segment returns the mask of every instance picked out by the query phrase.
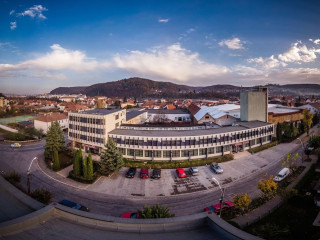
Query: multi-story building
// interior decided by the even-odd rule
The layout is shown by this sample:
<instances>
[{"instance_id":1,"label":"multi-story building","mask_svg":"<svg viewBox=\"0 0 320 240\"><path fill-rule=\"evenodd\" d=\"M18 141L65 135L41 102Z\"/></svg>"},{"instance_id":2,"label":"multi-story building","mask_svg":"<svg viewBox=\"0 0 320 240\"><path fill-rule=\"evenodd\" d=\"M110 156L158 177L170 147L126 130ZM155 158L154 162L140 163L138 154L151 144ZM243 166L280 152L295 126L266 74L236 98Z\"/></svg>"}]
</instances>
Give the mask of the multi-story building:
<instances>
[{"instance_id":1,"label":"multi-story building","mask_svg":"<svg viewBox=\"0 0 320 240\"><path fill-rule=\"evenodd\" d=\"M6 98L2 97L0 97L0 107L7 107L8 105L8 100Z\"/></svg>"},{"instance_id":2,"label":"multi-story building","mask_svg":"<svg viewBox=\"0 0 320 240\"><path fill-rule=\"evenodd\" d=\"M116 109L112 110L101 108L95 109L82 111L69 113L69 131L68 136L72 143L72 147L83 147L86 153L87 152L99 153L106 143L108 137L108 133L113 130L120 127L121 124L126 122L126 109Z\"/></svg>"},{"instance_id":3,"label":"multi-story building","mask_svg":"<svg viewBox=\"0 0 320 240\"><path fill-rule=\"evenodd\" d=\"M60 125L62 129L67 129L68 127L68 118L67 114L61 113L49 113L42 115L34 119L34 127L39 130L42 129L44 133L48 133L47 132L51 126L51 124L55 121L57 121Z\"/></svg>"},{"instance_id":4,"label":"multi-story building","mask_svg":"<svg viewBox=\"0 0 320 240\"><path fill-rule=\"evenodd\" d=\"M271 137L274 131L273 124L257 121L250 122L239 122L234 126L215 128L216 127L209 128L203 125L168 127L153 127L147 126L143 127L133 126L124 126L118 129L112 130L107 136L113 138L124 157L133 159L146 160L184 160L206 158L241 151L271 142Z\"/></svg>"}]
</instances>

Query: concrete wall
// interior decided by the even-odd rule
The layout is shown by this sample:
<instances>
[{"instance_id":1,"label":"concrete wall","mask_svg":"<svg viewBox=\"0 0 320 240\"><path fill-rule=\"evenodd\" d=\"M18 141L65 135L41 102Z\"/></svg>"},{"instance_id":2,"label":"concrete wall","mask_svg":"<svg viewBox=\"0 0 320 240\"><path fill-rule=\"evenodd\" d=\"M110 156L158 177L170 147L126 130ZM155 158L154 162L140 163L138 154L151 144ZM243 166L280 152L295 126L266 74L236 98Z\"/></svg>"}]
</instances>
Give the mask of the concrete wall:
<instances>
[{"instance_id":1,"label":"concrete wall","mask_svg":"<svg viewBox=\"0 0 320 240\"><path fill-rule=\"evenodd\" d=\"M267 115L268 117L267 110L267 93L265 92L241 92L240 95L240 102L241 106L240 111L240 117L241 121L253 121L257 120L265 122L267 122Z\"/></svg>"}]
</instances>

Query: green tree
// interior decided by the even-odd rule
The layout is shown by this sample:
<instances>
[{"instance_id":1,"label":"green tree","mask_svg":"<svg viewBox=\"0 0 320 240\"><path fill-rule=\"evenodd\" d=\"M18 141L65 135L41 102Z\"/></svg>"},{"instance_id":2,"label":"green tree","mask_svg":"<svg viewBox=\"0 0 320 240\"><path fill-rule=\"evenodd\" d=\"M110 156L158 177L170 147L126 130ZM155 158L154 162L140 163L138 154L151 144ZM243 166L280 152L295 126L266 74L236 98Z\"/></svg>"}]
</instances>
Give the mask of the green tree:
<instances>
[{"instance_id":1,"label":"green tree","mask_svg":"<svg viewBox=\"0 0 320 240\"><path fill-rule=\"evenodd\" d=\"M82 157L81 149L77 149L74 153L73 162L73 171L76 176L80 176L81 168L81 161L82 163L81 155Z\"/></svg>"},{"instance_id":2,"label":"green tree","mask_svg":"<svg viewBox=\"0 0 320 240\"><path fill-rule=\"evenodd\" d=\"M270 198L274 196L276 194L277 188L277 184L278 183L274 182L273 177L271 174L269 177L263 180L259 181L257 188L260 189L266 198Z\"/></svg>"},{"instance_id":3,"label":"green tree","mask_svg":"<svg viewBox=\"0 0 320 240\"><path fill-rule=\"evenodd\" d=\"M65 147L65 142L64 135L60 126L58 122L56 121L52 123L48 130L46 138L45 151L44 153L46 158L53 158L53 155L55 150L59 152L58 153L62 151Z\"/></svg>"},{"instance_id":4,"label":"green tree","mask_svg":"<svg viewBox=\"0 0 320 240\"><path fill-rule=\"evenodd\" d=\"M154 205L150 206L145 205L143 208L143 210L138 210L139 218L147 219L154 218L170 218L175 216L175 215L170 213L169 209L165 206Z\"/></svg>"},{"instance_id":5,"label":"green tree","mask_svg":"<svg viewBox=\"0 0 320 240\"><path fill-rule=\"evenodd\" d=\"M238 194L233 197L233 202L237 208L241 209L241 212L244 213L248 208L251 202L251 199L250 195L246 193L241 193L243 194Z\"/></svg>"},{"instance_id":6,"label":"green tree","mask_svg":"<svg viewBox=\"0 0 320 240\"><path fill-rule=\"evenodd\" d=\"M99 164L100 168L99 170L102 175L108 175L113 172L118 170L123 166L124 162L123 163L123 158L120 152L117 150L116 145L113 139L109 138L107 143L100 156L101 160Z\"/></svg>"},{"instance_id":7,"label":"green tree","mask_svg":"<svg viewBox=\"0 0 320 240\"><path fill-rule=\"evenodd\" d=\"M315 113L312 120L313 122L313 126L317 125L319 122L320 118L319 113Z\"/></svg>"},{"instance_id":8,"label":"green tree","mask_svg":"<svg viewBox=\"0 0 320 240\"><path fill-rule=\"evenodd\" d=\"M53 166L54 170L59 170L60 168L60 164L58 152L57 150L54 150L54 157Z\"/></svg>"},{"instance_id":9,"label":"green tree","mask_svg":"<svg viewBox=\"0 0 320 240\"><path fill-rule=\"evenodd\" d=\"M308 141L308 146L312 147L312 148L316 149L320 148L320 135L318 136L313 136L315 135L311 136L310 137Z\"/></svg>"},{"instance_id":10,"label":"green tree","mask_svg":"<svg viewBox=\"0 0 320 240\"><path fill-rule=\"evenodd\" d=\"M293 155L292 155L291 152L287 153L286 157L282 158L282 165L283 167L287 167L291 169L294 173L297 168L297 164L298 162L301 158L298 153L297 153Z\"/></svg>"},{"instance_id":11,"label":"green tree","mask_svg":"<svg viewBox=\"0 0 320 240\"><path fill-rule=\"evenodd\" d=\"M304 109L303 113L304 117L303 121L307 132L307 136L309 136L309 131L311 127L312 124L313 114L309 111L305 109Z\"/></svg>"},{"instance_id":12,"label":"green tree","mask_svg":"<svg viewBox=\"0 0 320 240\"><path fill-rule=\"evenodd\" d=\"M88 180L92 180L93 176L93 162L91 154L88 155L87 164L87 178Z\"/></svg>"},{"instance_id":13,"label":"green tree","mask_svg":"<svg viewBox=\"0 0 320 240\"><path fill-rule=\"evenodd\" d=\"M277 124L276 131L276 136L278 141L281 142L282 138L282 124L278 122Z\"/></svg>"},{"instance_id":14,"label":"green tree","mask_svg":"<svg viewBox=\"0 0 320 240\"><path fill-rule=\"evenodd\" d=\"M87 169L87 157L85 157L87 156L83 157L82 162L82 175L86 180L87 178L87 172L88 174Z\"/></svg>"},{"instance_id":15,"label":"green tree","mask_svg":"<svg viewBox=\"0 0 320 240\"><path fill-rule=\"evenodd\" d=\"M306 131L306 127L305 126L304 121L301 121L300 125L299 123L299 133L301 133L301 134L305 132Z\"/></svg>"}]
</instances>

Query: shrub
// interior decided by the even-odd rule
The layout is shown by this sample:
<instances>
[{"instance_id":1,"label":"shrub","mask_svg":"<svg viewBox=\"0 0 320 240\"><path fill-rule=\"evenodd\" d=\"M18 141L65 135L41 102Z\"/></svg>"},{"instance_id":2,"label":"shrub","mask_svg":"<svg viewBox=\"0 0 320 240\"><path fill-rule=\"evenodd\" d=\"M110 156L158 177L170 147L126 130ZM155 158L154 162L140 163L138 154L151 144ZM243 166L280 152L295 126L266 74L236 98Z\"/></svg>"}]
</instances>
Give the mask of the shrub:
<instances>
[{"instance_id":1,"label":"shrub","mask_svg":"<svg viewBox=\"0 0 320 240\"><path fill-rule=\"evenodd\" d=\"M274 182L273 177L271 174L267 179L259 181L257 188L261 190L263 193L265 197L269 198L273 197L276 193L277 189L277 184L278 183Z\"/></svg>"},{"instance_id":2,"label":"shrub","mask_svg":"<svg viewBox=\"0 0 320 240\"><path fill-rule=\"evenodd\" d=\"M16 185L20 183L21 179L21 175L18 173L14 171L10 172L5 173L4 178L9 182L14 185Z\"/></svg>"},{"instance_id":3,"label":"shrub","mask_svg":"<svg viewBox=\"0 0 320 240\"><path fill-rule=\"evenodd\" d=\"M308 171L296 185L294 188L298 190L300 192L305 191L303 190L311 185L309 184L314 177L315 173L316 175L315 168L315 164L313 164Z\"/></svg>"},{"instance_id":4,"label":"shrub","mask_svg":"<svg viewBox=\"0 0 320 240\"><path fill-rule=\"evenodd\" d=\"M100 175L97 171L93 173L93 175L91 179L84 178L83 176L77 175L74 174L73 170L69 172L69 174L68 178L70 178L76 181L87 184L91 184L95 182L96 180Z\"/></svg>"},{"instance_id":5,"label":"shrub","mask_svg":"<svg viewBox=\"0 0 320 240\"><path fill-rule=\"evenodd\" d=\"M251 202L251 198L249 194L245 193L241 194L238 194L233 197L233 203L234 203L236 207L241 209L242 213L246 210L247 210Z\"/></svg>"},{"instance_id":6,"label":"shrub","mask_svg":"<svg viewBox=\"0 0 320 240\"><path fill-rule=\"evenodd\" d=\"M255 148L249 149L248 152L253 153L251 152L256 153L272 147L277 145L278 143L278 141L275 141Z\"/></svg>"},{"instance_id":7,"label":"shrub","mask_svg":"<svg viewBox=\"0 0 320 240\"><path fill-rule=\"evenodd\" d=\"M33 191L30 194L31 197L42 203L46 204L50 203L51 200L53 196L50 191L49 191L45 189L37 189Z\"/></svg>"},{"instance_id":8,"label":"shrub","mask_svg":"<svg viewBox=\"0 0 320 240\"><path fill-rule=\"evenodd\" d=\"M168 208L165 206L161 206L157 205L149 206L145 205L143 209L144 210L138 210L139 217L142 218L148 219L153 218L170 218L175 216L175 215L170 213Z\"/></svg>"}]
</instances>

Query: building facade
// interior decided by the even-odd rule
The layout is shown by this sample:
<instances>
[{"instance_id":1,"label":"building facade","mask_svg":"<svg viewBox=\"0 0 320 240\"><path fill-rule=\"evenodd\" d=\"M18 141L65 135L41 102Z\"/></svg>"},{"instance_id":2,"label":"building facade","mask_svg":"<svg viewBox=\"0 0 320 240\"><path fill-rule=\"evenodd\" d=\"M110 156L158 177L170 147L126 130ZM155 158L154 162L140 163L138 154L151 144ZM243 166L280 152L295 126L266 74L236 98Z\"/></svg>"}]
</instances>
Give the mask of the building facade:
<instances>
[{"instance_id":1,"label":"building facade","mask_svg":"<svg viewBox=\"0 0 320 240\"><path fill-rule=\"evenodd\" d=\"M130 159L163 161L186 160L198 159L224 155L225 154L233 153L262 145L271 142L274 131L273 124L257 121L250 122L238 122L236 126L223 127L219 128L208 128L202 125L189 127L135 127L126 127L113 130L109 133L109 137L113 138L123 156Z\"/></svg>"},{"instance_id":2,"label":"building facade","mask_svg":"<svg viewBox=\"0 0 320 240\"><path fill-rule=\"evenodd\" d=\"M121 124L126 122L126 109L117 109L111 110L102 108L100 109L95 109L69 113L69 127L68 138L71 142L73 148L84 148L85 152L99 153L106 143L108 139L108 133L113 130L120 127Z\"/></svg>"},{"instance_id":3,"label":"building facade","mask_svg":"<svg viewBox=\"0 0 320 240\"><path fill-rule=\"evenodd\" d=\"M68 118L67 114L61 113L48 113L43 115L42 115L34 119L34 127L39 130L44 130L42 131L46 134L49 129L54 121L57 121L60 125L60 126L64 131L64 129L68 129Z\"/></svg>"}]
</instances>

